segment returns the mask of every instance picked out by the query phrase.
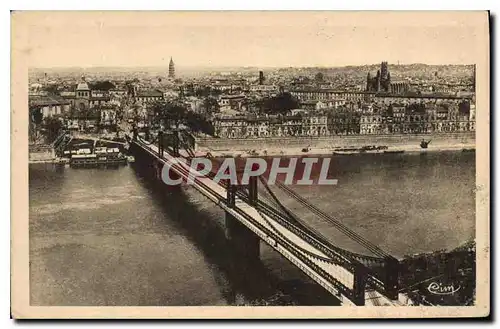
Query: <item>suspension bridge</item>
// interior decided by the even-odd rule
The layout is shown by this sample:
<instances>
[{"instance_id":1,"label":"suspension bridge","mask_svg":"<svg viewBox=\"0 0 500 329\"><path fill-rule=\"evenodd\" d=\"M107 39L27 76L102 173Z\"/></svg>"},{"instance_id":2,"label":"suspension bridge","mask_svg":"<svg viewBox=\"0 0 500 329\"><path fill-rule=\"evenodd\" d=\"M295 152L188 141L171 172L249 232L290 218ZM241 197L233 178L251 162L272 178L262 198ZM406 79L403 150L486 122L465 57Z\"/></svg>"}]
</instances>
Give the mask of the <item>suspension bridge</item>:
<instances>
[{"instance_id":1,"label":"suspension bridge","mask_svg":"<svg viewBox=\"0 0 500 329\"><path fill-rule=\"evenodd\" d=\"M339 300L342 305L365 306L405 306L411 302L408 296L400 291L399 278L400 265L398 260L351 230L339 221L307 201L287 186L278 182L274 185L289 197L294 199L312 213L336 228L347 237L369 251L370 255L352 252L335 245L320 233L310 227L298 216L284 206L268 184L263 176L251 177L247 185L232 184L229 180L218 182L214 180L215 172L198 177L189 164L195 153L189 141L193 139L188 133L175 131L168 135L160 132L156 138L150 141L140 138L135 130L133 137L129 137L130 149L136 160L136 165L154 169L157 178L161 180L162 170L165 164L170 165L170 172L186 181L190 177L194 180L191 186L225 211L225 225L226 237L234 247L235 252L239 253L249 262L258 261L260 240L266 243Z\"/></svg>"}]
</instances>

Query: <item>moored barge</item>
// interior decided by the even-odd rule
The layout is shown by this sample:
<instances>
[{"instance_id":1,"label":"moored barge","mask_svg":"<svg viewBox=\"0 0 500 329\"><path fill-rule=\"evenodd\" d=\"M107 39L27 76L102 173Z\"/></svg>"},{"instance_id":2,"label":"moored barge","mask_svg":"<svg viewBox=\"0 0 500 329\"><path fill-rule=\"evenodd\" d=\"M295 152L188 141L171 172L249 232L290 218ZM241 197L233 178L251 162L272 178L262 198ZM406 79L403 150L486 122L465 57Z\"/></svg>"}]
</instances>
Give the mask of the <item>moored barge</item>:
<instances>
[{"instance_id":1,"label":"moored barge","mask_svg":"<svg viewBox=\"0 0 500 329\"><path fill-rule=\"evenodd\" d=\"M94 153L89 154L86 152L77 152L80 154L72 154L69 163L70 167L77 168L84 168L107 167L113 167L127 164L127 157L120 153L119 148L108 148L102 147L100 148L96 148Z\"/></svg>"}]
</instances>

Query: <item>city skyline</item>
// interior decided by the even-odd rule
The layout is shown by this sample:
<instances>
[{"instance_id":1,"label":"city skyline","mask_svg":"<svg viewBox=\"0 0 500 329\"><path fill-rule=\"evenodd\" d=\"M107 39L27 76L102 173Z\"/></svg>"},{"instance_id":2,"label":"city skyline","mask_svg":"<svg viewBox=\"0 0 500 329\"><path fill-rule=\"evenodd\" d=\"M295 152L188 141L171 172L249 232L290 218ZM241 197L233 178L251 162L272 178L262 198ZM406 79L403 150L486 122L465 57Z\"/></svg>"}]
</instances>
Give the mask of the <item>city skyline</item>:
<instances>
[{"instance_id":1,"label":"city skyline","mask_svg":"<svg viewBox=\"0 0 500 329\"><path fill-rule=\"evenodd\" d=\"M256 70L257 74L259 70L267 70L291 68L300 69L339 69L353 67L380 67L380 62L375 62L373 63L345 65L329 66L259 66L243 65L239 66L235 65L231 66L223 66L181 65L175 64L176 69L187 69L191 70L200 69L247 69ZM55 70L78 69L90 70L107 69L164 69L168 72L169 64L165 65L145 65L115 66L79 66L75 65L71 66L62 66L30 67L29 70ZM432 64L416 62L412 63L394 63L388 62L389 66L410 66L414 65L431 66L472 66L477 65L474 63L452 64L447 63L439 64Z\"/></svg>"},{"instance_id":2,"label":"city skyline","mask_svg":"<svg viewBox=\"0 0 500 329\"><path fill-rule=\"evenodd\" d=\"M377 15L362 13L317 12L289 13L269 12L265 13L219 12L201 13L197 12L159 13L73 13L35 12L22 17L30 16L33 23L29 29L27 47L29 66L33 68L102 67L167 67L171 56L176 61L176 67L249 67L270 68L293 67L336 67L370 65L386 60L391 64L468 65L478 62L479 46L477 36L480 32L469 15L465 20L454 14L453 20L445 20L447 13L435 13L436 20L429 21L429 13L425 13L427 19L425 23L414 13L385 13L374 21ZM298 19L303 24L295 24Z\"/></svg>"}]
</instances>

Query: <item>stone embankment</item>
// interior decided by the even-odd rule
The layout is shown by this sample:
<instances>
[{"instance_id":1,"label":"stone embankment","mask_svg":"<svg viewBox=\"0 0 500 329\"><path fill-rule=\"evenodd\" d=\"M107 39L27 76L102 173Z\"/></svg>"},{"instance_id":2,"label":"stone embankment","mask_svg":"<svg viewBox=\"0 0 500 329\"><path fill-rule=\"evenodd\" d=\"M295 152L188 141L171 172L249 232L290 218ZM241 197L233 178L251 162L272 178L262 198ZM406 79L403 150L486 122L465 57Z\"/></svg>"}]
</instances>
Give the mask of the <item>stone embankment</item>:
<instances>
[{"instance_id":1,"label":"stone embankment","mask_svg":"<svg viewBox=\"0 0 500 329\"><path fill-rule=\"evenodd\" d=\"M382 146L386 146L391 150L403 150L409 152L421 150L420 145L421 139L431 140L427 151L437 151L471 149L475 148L475 132L461 133L424 134L408 135L370 135L314 137L258 138L236 139L210 138L196 138L196 149L200 152L209 152L214 155L240 155L244 156L252 153L262 155L267 154L296 155L303 154L303 148L309 148L308 154L330 154L336 148L358 148L371 145Z\"/></svg>"}]
</instances>

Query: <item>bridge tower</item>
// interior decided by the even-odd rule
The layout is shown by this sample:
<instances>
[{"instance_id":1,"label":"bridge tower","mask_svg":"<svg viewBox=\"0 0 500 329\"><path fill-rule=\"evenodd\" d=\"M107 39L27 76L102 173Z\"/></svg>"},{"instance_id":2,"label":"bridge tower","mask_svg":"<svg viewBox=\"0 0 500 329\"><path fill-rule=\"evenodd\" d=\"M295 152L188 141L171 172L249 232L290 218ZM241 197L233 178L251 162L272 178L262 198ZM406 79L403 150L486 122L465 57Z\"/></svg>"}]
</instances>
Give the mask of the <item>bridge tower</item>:
<instances>
[{"instance_id":1,"label":"bridge tower","mask_svg":"<svg viewBox=\"0 0 500 329\"><path fill-rule=\"evenodd\" d=\"M260 257L260 240L258 236L233 216L230 212L226 211L225 216L225 235L237 256L242 257L245 261L250 263L259 261ZM249 184L247 185L240 185L232 184L228 180L226 203L229 208L234 208L236 201L237 192L248 188L249 203L254 205L257 201L257 181L258 177L250 177Z\"/></svg>"},{"instance_id":2,"label":"bridge tower","mask_svg":"<svg viewBox=\"0 0 500 329\"><path fill-rule=\"evenodd\" d=\"M364 306L365 304L365 291L367 280L367 276L366 269L361 264L357 264L355 267L354 283L353 292L353 302L358 306Z\"/></svg>"},{"instance_id":3,"label":"bridge tower","mask_svg":"<svg viewBox=\"0 0 500 329\"><path fill-rule=\"evenodd\" d=\"M397 300L398 298L399 283L400 263L396 258L388 256L385 261L385 265L386 267L385 271L386 275L384 284L387 297L393 300Z\"/></svg>"},{"instance_id":4,"label":"bridge tower","mask_svg":"<svg viewBox=\"0 0 500 329\"><path fill-rule=\"evenodd\" d=\"M133 140L136 141L137 141L138 137L138 130L136 126L134 125L132 129L133 136Z\"/></svg>"},{"instance_id":5,"label":"bridge tower","mask_svg":"<svg viewBox=\"0 0 500 329\"><path fill-rule=\"evenodd\" d=\"M179 157L180 156L179 149L180 140L179 135L179 131L178 129L174 129L173 132L173 154L175 157Z\"/></svg>"},{"instance_id":6,"label":"bridge tower","mask_svg":"<svg viewBox=\"0 0 500 329\"><path fill-rule=\"evenodd\" d=\"M163 158L164 154L164 134L162 130L161 129L158 133L158 149L159 157L162 158Z\"/></svg>"}]
</instances>

